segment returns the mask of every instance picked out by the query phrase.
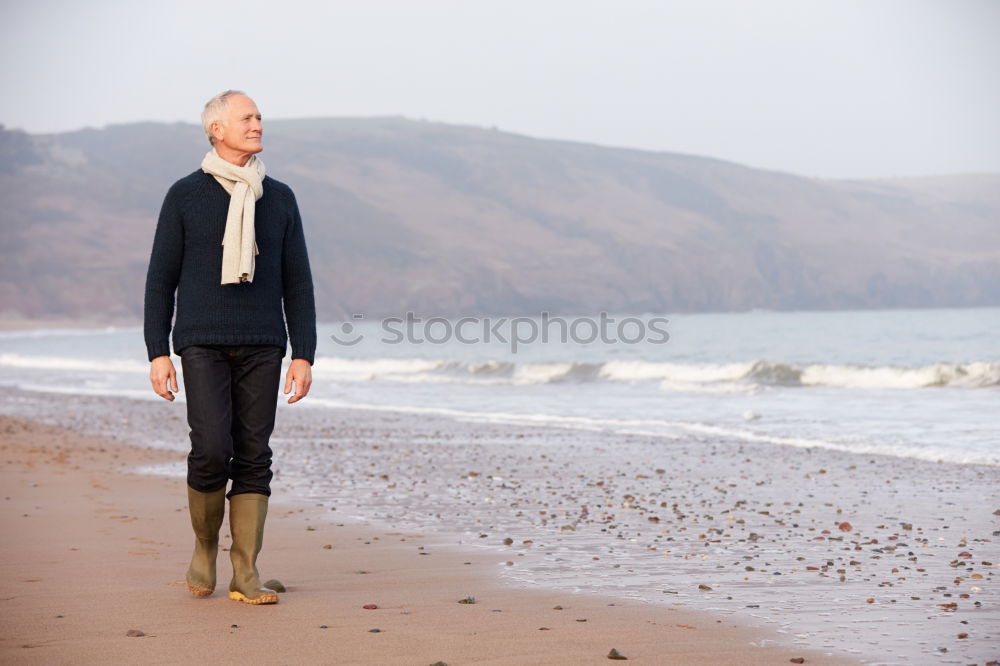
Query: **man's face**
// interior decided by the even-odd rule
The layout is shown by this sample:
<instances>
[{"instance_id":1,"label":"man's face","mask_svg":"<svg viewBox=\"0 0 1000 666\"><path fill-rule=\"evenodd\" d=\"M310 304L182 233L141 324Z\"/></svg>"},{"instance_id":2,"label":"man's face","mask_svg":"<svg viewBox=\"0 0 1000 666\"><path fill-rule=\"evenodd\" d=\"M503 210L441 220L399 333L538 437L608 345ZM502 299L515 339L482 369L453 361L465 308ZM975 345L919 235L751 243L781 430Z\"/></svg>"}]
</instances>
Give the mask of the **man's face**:
<instances>
[{"instance_id":1,"label":"man's face","mask_svg":"<svg viewBox=\"0 0 1000 666\"><path fill-rule=\"evenodd\" d=\"M217 148L222 147L232 152L244 154L255 154L262 150L261 138L262 134L261 115L252 99L243 95L233 95L228 98L228 113L224 123L213 123L213 134Z\"/></svg>"}]
</instances>

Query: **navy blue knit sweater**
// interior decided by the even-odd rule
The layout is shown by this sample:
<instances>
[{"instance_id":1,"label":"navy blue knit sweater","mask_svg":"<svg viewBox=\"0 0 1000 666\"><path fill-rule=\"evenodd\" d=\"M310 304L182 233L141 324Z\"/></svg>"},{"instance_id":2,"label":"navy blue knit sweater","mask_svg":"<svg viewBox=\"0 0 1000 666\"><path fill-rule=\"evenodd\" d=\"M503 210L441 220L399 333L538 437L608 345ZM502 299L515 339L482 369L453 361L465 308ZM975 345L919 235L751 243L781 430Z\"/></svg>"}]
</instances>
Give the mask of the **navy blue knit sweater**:
<instances>
[{"instance_id":1,"label":"navy blue knit sweater","mask_svg":"<svg viewBox=\"0 0 1000 666\"><path fill-rule=\"evenodd\" d=\"M175 353L190 345L276 345L284 347L291 341L292 357L313 362L316 344L315 307L311 275L301 219L294 196L289 186L266 176L263 181L264 194L255 207L255 236L258 249L253 282L221 285L222 241L231 195L210 175L198 170L176 182L165 196L156 229L145 288L144 333L149 359L170 354L169 339L176 295L176 321L173 326L173 345Z\"/></svg>"}]
</instances>

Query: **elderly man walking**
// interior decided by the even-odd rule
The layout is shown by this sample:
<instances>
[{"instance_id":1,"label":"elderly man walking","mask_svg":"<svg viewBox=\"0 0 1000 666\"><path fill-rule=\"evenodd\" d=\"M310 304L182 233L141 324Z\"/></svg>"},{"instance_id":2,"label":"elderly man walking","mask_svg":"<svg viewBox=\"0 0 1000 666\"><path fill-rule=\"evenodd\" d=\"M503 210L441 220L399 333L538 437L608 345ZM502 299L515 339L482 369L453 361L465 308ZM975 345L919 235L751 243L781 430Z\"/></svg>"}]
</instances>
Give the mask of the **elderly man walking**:
<instances>
[{"instance_id":1,"label":"elderly man walking","mask_svg":"<svg viewBox=\"0 0 1000 666\"><path fill-rule=\"evenodd\" d=\"M195 596L209 596L215 589L219 533L228 496L233 574L229 598L251 604L277 603L280 582L260 583L256 562L262 543L272 478L269 440L274 426L282 360L290 341L292 359L283 384L290 404L302 399L309 392L316 341L314 293L301 218L291 188L267 176L258 154L262 149L262 118L254 102L242 92L229 90L210 99L202 115L202 124L212 146L197 170L173 184L165 196L156 229L146 282L144 334L151 367L150 378L154 391L171 402L178 387L169 342L176 296L176 319L173 323L173 351L181 357L191 443L187 475L190 516L196 539L193 557L186 575L187 588Z\"/></svg>"}]
</instances>

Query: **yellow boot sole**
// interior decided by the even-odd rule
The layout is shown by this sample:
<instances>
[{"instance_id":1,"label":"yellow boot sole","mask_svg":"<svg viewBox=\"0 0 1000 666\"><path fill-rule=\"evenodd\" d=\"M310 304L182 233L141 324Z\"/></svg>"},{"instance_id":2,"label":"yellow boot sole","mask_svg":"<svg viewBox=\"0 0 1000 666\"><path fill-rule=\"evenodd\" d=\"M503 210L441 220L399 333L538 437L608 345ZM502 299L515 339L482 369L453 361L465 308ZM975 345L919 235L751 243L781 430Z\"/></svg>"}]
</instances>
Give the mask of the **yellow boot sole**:
<instances>
[{"instance_id":1,"label":"yellow boot sole","mask_svg":"<svg viewBox=\"0 0 1000 666\"><path fill-rule=\"evenodd\" d=\"M274 592L262 594L262 595L256 598L252 599L237 591L229 591L229 598L232 600L254 605L274 604L278 603L278 595Z\"/></svg>"}]
</instances>

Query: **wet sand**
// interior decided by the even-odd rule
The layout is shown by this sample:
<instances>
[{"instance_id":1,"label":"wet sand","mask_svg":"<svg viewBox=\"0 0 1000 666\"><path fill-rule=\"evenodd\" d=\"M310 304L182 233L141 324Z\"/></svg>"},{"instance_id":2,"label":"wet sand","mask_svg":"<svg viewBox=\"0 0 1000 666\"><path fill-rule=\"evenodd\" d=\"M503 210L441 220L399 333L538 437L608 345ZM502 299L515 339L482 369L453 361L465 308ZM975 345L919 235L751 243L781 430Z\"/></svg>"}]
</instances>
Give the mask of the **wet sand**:
<instances>
[{"instance_id":1,"label":"wet sand","mask_svg":"<svg viewBox=\"0 0 1000 666\"><path fill-rule=\"evenodd\" d=\"M1000 597L995 580L1000 572L1000 467L927 463L913 460L696 437L680 440L524 425L456 421L440 415L325 408L315 405L280 409L275 439L275 498L297 498L304 504L273 511L262 565L264 577L300 576L280 608L302 622L295 662L324 661L310 649L313 624L364 634L354 641L337 641L345 663L461 663L585 663L604 659L612 646L641 663L781 663L800 656L808 663L986 663L1000 656ZM183 470L184 406L147 401L0 390L1 413L56 424L123 442L140 442L161 450L121 448L116 457L95 459L91 474L103 475L101 483L161 487L171 537L158 550L157 586L166 587L184 572L188 552L182 480L130 475L139 464L148 472L175 474ZM182 590L169 589L175 629L190 632L189 607ZM365 602L393 609L393 629L373 623ZM450 652L412 652L426 642L461 646ZM218 609L200 617L199 626L234 603L217 594ZM398 652L364 652L394 644L389 634L399 634ZM4 578L10 582L40 575L21 570ZM4 565L20 556L5 543ZM375 625L382 629L375 645L366 631ZM119 589L121 595L144 580L137 577ZM460 606L457 600L470 594L480 603ZM146 520L126 523L136 536ZM380 581L357 570L382 571Z\"/></svg>"},{"instance_id":2,"label":"wet sand","mask_svg":"<svg viewBox=\"0 0 1000 666\"><path fill-rule=\"evenodd\" d=\"M447 663L606 664L608 652L615 647L632 662L651 664L783 664L799 656L814 664L850 663L811 652L750 645L776 636L706 614L605 597L509 587L495 575L495 559L483 553L454 552L423 533L330 521L329 507L273 501L264 550L259 561L262 577L280 577L289 588L277 606L255 607L229 601L221 588L210 598L194 598L184 590L183 576L191 546L182 479L133 474L134 466L177 462L177 451L147 449L19 418L1 417L2 507L0 658L4 663L45 664L173 663L420 664ZM229 564L223 552L218 563L224 587ZM474 595L476 604L458 604L458 600Z\"/></svg>"}]
</instances>

